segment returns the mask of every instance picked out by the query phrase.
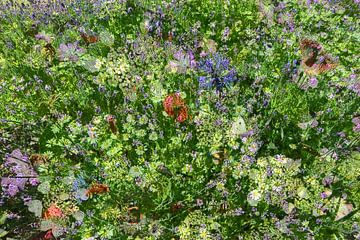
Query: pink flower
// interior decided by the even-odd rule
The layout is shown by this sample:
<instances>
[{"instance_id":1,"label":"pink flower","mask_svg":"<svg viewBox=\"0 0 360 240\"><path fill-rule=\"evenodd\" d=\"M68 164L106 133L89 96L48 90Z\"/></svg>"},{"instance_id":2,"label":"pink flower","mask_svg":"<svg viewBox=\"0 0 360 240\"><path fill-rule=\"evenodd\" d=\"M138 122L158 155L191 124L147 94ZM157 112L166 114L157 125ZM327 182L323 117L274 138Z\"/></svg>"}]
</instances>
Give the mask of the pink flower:
<instances>
[{"instance_id":1,"label":"pink flower","mask_svg":"<svg viewBox=\"0 0 360 240\"><path fill-rule=\"evenodd\" d=\"M56 204L51 204L49 208L45 211L43 215L44 219L55 218L60 218L64 216L63 212L62 211L59 207L56 206Z\"/></svg>"}]
</instances>

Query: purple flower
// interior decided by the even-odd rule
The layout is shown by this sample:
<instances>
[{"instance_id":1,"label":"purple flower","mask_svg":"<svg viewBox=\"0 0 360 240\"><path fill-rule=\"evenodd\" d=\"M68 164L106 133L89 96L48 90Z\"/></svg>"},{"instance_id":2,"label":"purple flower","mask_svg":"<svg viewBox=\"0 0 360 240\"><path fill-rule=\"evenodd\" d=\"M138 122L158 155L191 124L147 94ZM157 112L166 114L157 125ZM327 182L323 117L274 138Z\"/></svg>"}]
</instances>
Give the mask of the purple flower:
<instances>
[{"instance_id":1,"label":"purple flower","mask_svg":"<svg viewBox=\"0 0 360 240\"><path fill-rule=\"evenodd\" d=\"M326 192L322 192L320 195L320 197L324 199L328 197L327 193Z\"/></svg>"},{"instance_id":2,"label":"purple flower","mask_svg":"<svg viewBox=\"0 0 360 240\"><path fill-rule=\"evenodd\" d=\"M38 184L37 183L37 174L32 167L27 156L22 154L20 150L18 149L12 152L11 154L7 154L4 166L10 168L10 177L1 177L1 185L4 193L12 197L16 195L20 191L24 190L27 183L34 185Z\"/></svg>"},{"instance_id":3,"label":"purple flower","mask_svg":"<svg viewBox=\"0 0 360 240\"><path fill-rule=\"evenodd\" d=\"M35 186L39 184L39 182L38 178L31 178L30 177L29 182L32 186Z\"/></svg>"},{"instance_id":4,"label":"purple flower","mask_svg":"<svg viewBox=\"0 0 360 240\"><path fill-rule=\"evenodd\" d=\"M329 186L333 181L333 177L331 176L326 176L322 181L323 185L325 186Z\"/></svg>"},{"instance_id":5,"label":"purple flower","mask_svg":"<svg viewBox=\"0 0 360 240\"><path fill-rule=\"evenodd\" d=\"M203 200L201 199L196 199L196 206L199 207L203 206Z\"/></svg>"},{"instance_id":6,"label":"purple flower","mask_svg":"<svg viewBox=\"0 0 360 240\"><path fill-rule=\"evenodd\" d=\"M13 197L20 191L19 187L11 183L7 186L7 191L3 191L6 193L10 196Z\"/></svg>"},{"instance_id":7,"label":"purple flower","mask_svg":"<svg viewBox=\"0 0 360 240\"><path fill-rule=\"evenodd\" d=\"M356 93L359 97L360 95L360 81L358 79L358 75L354 74L351 74L347 80L346 78L345 82L348 84L347 88L352 91Z\"/></svg>"},{"instance_id":8,"label":"purple flower","mask_svg":"<svg viewBox=\"0 0 360 240\"><path fill-rule=\"evenodd\" d=\"M314 128L318 126L318 121L317 120L313 120L311 124L311 128L312 127Z\"/></svg>"},{"instance_id":9,"label":"purple flower","mask_svg":"<svg viewBox=\"0 0 360 240\"><path fill-rule=\"evenodd\" d=\"M35 35L35 38L38 40L43 40L47 43L50 43L51 42L51 38L45 34L41 33L39 33Z\"/></svg>"},{"instance_id":10,"label":"purple flower","mask_svg":"<svg viewBox=\"0 0 360 240\"><path fill-rule=\"evenodd\" d=\"M309 82L309 86L312 88L316 88L318 84L318 82L316 78L314 77L310 79Z\"/></svg>"},{"instance_id":11,"label":"purple flower","mask_svg":"<svg viewBox=\"0 0 360 240\"><path fill-rule=\"evenodd\" d=\"M78 61L80 55L81 56L85 51L85 50L77 45L76 41L75 43L64 44L60 44L58 51L59 55L59 60L62 61L71 61L75 62Z\"/></svg>"},{"instance_id":12,"label":"purple flower","mask_svg":"<svg viewBox=\"0 0 360 240\"><path fill-rule=\"evenodd\" d=\"M192 69L196 67L196 62L195 57L192 51L190 50L186 52L184 50L180 49L174 53L174 56L175 60L169 62L169 64L170 68L175 70L176 72L181 73L186 73L187 68L188 69Z\"/></svg>"},{"instance_id":13,"label":"purple flower","mask_svg":"<svg viewBox=\"0 0 360 240\"><path fill-rule=\"evenodd\" d=\"M360 132L360 117L354 117L352 120L353 125L354 123L353 131L356 132Z\"/></svg>"},{"instance_id":14,"label":"purple flower","mask_svg":"<svg viewBox=\"0 0 360 240\"><path fill-rule=\"evenodd\" d=\"M245 212L242 208L238 208L234 210L233 215L236 216L240 216L244 214Z\"/></svg>"}]
</instances>

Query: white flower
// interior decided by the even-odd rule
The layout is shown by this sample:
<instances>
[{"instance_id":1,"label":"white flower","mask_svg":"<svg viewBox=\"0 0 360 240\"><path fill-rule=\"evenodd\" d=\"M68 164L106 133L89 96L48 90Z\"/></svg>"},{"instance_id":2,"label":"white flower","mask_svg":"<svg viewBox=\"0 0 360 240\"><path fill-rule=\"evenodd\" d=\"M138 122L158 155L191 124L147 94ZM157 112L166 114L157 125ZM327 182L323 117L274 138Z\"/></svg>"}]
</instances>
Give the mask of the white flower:
<instances>
[{"instance_id":1,"label":"white flower","mask_svg":"<svg viewBox=\"0 0 360 240\"><path fill-rule=\"evenodd\" d=\"M247 200L251 206L256 206L261 199L262 195L261 195L260 191L256 190L254 190L250 192L247 197Z\"/></svg>"}]
</instances>

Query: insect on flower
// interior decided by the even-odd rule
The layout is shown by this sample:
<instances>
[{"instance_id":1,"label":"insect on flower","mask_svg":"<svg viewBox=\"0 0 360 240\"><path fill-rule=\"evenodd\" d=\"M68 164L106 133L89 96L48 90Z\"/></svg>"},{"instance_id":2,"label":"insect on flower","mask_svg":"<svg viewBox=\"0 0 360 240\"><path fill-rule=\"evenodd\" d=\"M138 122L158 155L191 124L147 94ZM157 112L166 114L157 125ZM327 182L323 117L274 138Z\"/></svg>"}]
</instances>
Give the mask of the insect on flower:
<instances>
[{"instance_id":1,"label":"insect on flower","mask_svg":"<svg viewBox=\"0 0 360 240\"><path fill-rule=\"evenodd\" d=\"M29 158L30 161L33 167L37 168L41 165L44 165L47 161L48 163L48 157L44 155L40 154L32 154Z\"/></svg>"},{"instance_id":2,"label":"insect on flower","mask_svg":"<svg viewBox=\"0 0 360 240\"><path fill-rule=\"evenodd\" d=\"M50 44L52 43L48 43L44 46L43 51L44 51L46 56L51 59L53 59L56 53L56 52L55 48Z\"/></svg>"},{"instance_id":3,"label":"insect on flower","mask_svg":"<svg viewBox=\"0 0 360 240\"><path fill-rule=\"evenodd\" d=\"M94 194L100 194L105 193L110 191L109 187L105 184L96 183L94 184L87 190L86 195L89 196L93 195Z\"/></svg>"},{"instance_id":4,"label":"insect on flower","mask_svg":"<svg viewBox=\"0 0 360 240\"><path fill-rule=\"evenodd\" d=\"M179 93L174 93L176 94L171 94L167 96L163 102L164 109L167 114L172 117L175 117L176 121L182 123L180 122L184 122L188 117L188 111L187 106L186 106L184 101L181 97Z\"/></svg>"},{"instance_id":5,"label":"insect on flower","mask_svg":"<svg viewBox=\"0 0 360 240\"><path fill-rule=\"evenodd\" d=\"M82 38L87 45L98 42L99 41L99 37L98 36L94 34L90 34L83 32L80 33L80 34Z\"/></svg>"},{"instance_id":6,"label":"insect on flower","mask_svg":"<svg viewBox=\"0 0 360 240\"><path fill-rule=\"evenodd\" d=\"M143 214L142 214L137 206L132 206L134 207L130 207L127 209L128 215L128 223L133 224L137 224L144 218Z\"/></svg>"},{"instance_id":7,"label":"insect on flower","mask_svg":"<svg viewBox=\"0 0 360 240\"><path fill-rule=\"evenodd\" d=\"M116 124L116 120L114 116L110 115L106 117L108 118L106 119L109 124L111 130L113 134L116 134L118 130Z\"/></svg>"},{"instance_id":8,"label":"insect on flower","mask_svg":"<svg viewBox=\"0 0 360 240\"><path fill-rule=\"evenodd\" d=\"M327 72L333 69L337 66L337 63L334 58L324 52L322 47L318 42L311 40L307 39L303 39L300 44L300 47L302 56L302 60L301 64L306 74L311 75L317 75L322 73Z\"/></svg>"},{"instance_id":9,"label":"insect on flower","mask_svg":"<svg viewBox=\"0 0 360 240\"><path fill-rule=\"evenodd\" d=\"M33 240L51 240L55 239L55 238L52 232L52 229L49 230L44 232L42 232L36 236L30 239Z\"/></svg>"},{"instance_id":10,"label":"insect on flower","mask_svg":"<svg viewBox=\"0 0 360 240\"><path fill-rule=\"evenodd\" d=\"M171 206L171 211L174 213L183 208L184 206L182 202L180 201L177 202Z\"/></svg>"}]
</instances>

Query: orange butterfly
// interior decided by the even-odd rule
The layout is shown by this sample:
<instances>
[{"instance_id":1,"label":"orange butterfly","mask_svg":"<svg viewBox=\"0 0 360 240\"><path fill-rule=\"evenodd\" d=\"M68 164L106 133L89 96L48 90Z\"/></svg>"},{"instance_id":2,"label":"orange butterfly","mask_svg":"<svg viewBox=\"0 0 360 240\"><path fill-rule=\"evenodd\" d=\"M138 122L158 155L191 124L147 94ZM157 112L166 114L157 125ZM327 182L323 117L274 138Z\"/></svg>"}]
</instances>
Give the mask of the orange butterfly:
<instances>
[{"instance_id":1,"label":"orange butterfly","mask_svg":"<svg viewBox=\"0 0 360 240\"><path fill-rule=\"evenodd\" d=\"M300 47L302 56L302 60L301 64L303 68L305 73L309 75L317 75L331 70L335 68L337 65L336 61L329 55L324 53L324 52L321 45L317 42L313 40L305 39L303 39L300 44Z\"/></svg>"},{"instance_id":2,"label":"orange butterfly","mask_svg":"<svg viewBox=\"0 0 360 240\"><path fill-rule=\"evenodd\" d=\"M37 168L38 167L41 165L44 165L47 161L48 163L48 157L46 155L38 154L32 154L29 158L30 161L33 167Z\"/></svg>"},{"instance_id":3,"label":"orange butterfly","mask_svg":"<svg viewBox=\"0 0 360 240\"><path fill-rule=\"evenodd\" d=\"M163 104L164 109L167 114L172 117L175 117L177 122L184 122L188 117L188 109L184 101L178 93L174 93L169 95L164 99Z\"/></svg>"},{"instance_id":4,"label":"orange butterfly","mask_svg":"<svg viewBox=\"0 0 360 240\"><path fill-rule=\"evenodd\" d=\"M128 223L133 224L137 224L144 218L143 214L142 214L137 206L132 206L134 207L130 207L127 209L128 215Z\"/></svg>"},{"instance_id":5,"label":"orange butterfly","mask_svg":"<svg viewBox=\"0 0 360 240\"><path fill-rule=\"evenodd\" d=\"M86 44L89 44L98 42L99 38L98 36L94 35L90 35L83 33L81 33L81 36L83 40L84 40Z\"/></svg>"},{"instance_id":6,"label":"orange butterfly","mask_svg":"<svg viewBox=\"0 0 360 240\"><path fill-rule=\"evenodd\" d=\"M110 115L107 118L107 123L108 121L111 130L113 134L116 134L118 130L116 124L116 120L114 116Z\"/></svg>"},{"instance_id":7,"label":"orange butterfly","mask_svg":"<svg viewBox=\"0 0 360 240\"><path fill-rule=\"evenodd\" d=\"M168 34L168 41L172 42L173 38L173 35L172 31L169 31Z\"/></svg>"},{"instance_id":8,"label":"orange butterfly","mask_svg":"<svg viewBox=\"0 0 360 240\"><path fill-rule=\"evenodd\" d=\"M93 195L94 194L98 194L105 193L110 191L109 187L105 184L96 183L94 184L87 190L86 195L89 196Z\"/></svg>"}]
</instances>

